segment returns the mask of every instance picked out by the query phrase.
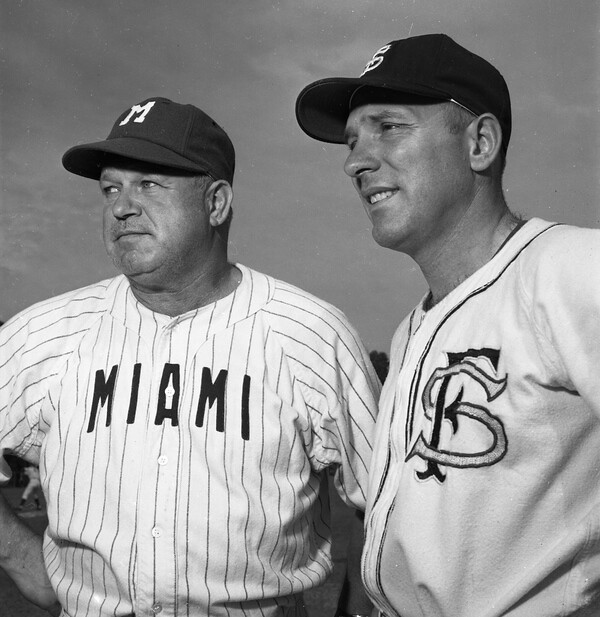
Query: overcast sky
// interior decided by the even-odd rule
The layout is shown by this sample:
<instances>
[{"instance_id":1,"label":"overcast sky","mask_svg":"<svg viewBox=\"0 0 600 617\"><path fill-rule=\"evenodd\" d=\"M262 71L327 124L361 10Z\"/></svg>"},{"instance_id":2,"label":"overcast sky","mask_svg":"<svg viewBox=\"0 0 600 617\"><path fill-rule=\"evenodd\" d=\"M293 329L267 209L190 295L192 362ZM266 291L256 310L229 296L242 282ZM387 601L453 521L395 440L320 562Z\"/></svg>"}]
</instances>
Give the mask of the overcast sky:
<instances>
[{"instance_id":1,"label":"overcast sky","mask_svg":"<svg viewBox=\"0 0 600 617\"><path fill-rule=\"evenodd\" d=\"M102 246L99 192L96 183L70 175L61 167L61 156L71 145L105 138L119 113L146 98L159 95L203 108L225 128L236 146L237 160L231 258L305 288L342 308L359 330L368 348L387 351L395 327L427 290L419 270L409 258L377 246L372 239L369 222L343 170L345 147L324 145L305 136L295 122L294 105L297 94L309 82L329 76L357 76L376 50L393 39L440 31L493 62L504 75L511 91L514 121L505 182L508 204L521 214L600 228L599 185L599 3L594 0L287 0L283 1L243 0L11 0L0 3L0 136L2 144L0 222L0 321L37 301L115 274Z\"/></svg>"}]
</instances>

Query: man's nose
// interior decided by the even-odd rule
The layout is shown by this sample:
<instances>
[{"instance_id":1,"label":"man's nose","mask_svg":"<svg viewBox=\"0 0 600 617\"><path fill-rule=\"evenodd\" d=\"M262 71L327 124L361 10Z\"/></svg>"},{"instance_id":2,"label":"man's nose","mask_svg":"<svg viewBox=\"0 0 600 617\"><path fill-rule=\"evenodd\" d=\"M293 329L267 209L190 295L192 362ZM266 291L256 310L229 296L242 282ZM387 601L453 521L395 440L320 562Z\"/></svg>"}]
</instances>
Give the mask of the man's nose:
<instances>
[{"instance_id":1,"label":"man's nose","mask_svg":"<svg viewBox=\"0 0 600 617\"><path fill-rule=\"evenodd\" d=\"M118 219L125 219L131 216L139 215L141 211L141 207L135 195L134 195L128 190L123 187L120 191L118 196L113 203L112 206L113 215Z\"/></svg>"},{"instance_id":2,"label":"man's nose","mask_svg":"<svg viewBox=\"0 0 600 617\"><path fill-rule=\"evenodd\" d=\"M372 143L367 140L362 140L358 139L346 159L344 166L345 173L352 178L358 178L363 174L378 169L380 165L379 160Z\"/></svg>"}]
</instances>

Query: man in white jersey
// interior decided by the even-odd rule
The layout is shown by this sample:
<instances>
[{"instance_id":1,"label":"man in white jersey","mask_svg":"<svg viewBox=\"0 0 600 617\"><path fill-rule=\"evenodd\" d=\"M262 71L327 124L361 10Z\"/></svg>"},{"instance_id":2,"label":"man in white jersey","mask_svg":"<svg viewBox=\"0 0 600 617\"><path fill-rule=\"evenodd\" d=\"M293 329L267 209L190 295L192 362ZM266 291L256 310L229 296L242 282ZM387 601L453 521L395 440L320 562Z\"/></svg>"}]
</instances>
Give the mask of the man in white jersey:
<instances>
[{"instance_id":1,"label":"man in white jersey","mask_svg":"<svg viewBox=\"0 0 600 617\"><path fill-rule=\"evenodd\" d=\"M354 329L339 310L301 290L227 259L228 231L232 213L233 146L225 132L199 108L153 97L129 108L118 118L106 141L75 146L62 159L66 170L99 181L104 205L104 242L121 275L40 303L14 317L0 331L0 448L39 465L49 521L42 548L48 576L65 617L166 615L173 616L305 616L302 593L322 583L332 570L328 479L330 470L338 493L352 509L363 510L379 384L368 356ZM23 590L22 564L0 531L0 561ZM354 614L364 609L359 587L351 588L339 609ZM54 600L42 571L32 598L46 607ZM22 541L35 555L37 540L26 534Z\"/></svg>"},{"instance_id":2,"label":"man in white jersey","mask_svg":"<svg viewBox=\"0 0 600 617\"><path fill-rule=\"evenodd\" d=\"M502 174L511 131L511 105L506 81L492 65L440 33L389 42L375 53L359 78L327 78L308 85L298 97L296 111L301 128L314 139L349 146L345 166L372 224L372 235L380 245L412 256L423 272L430 291L398 328L392 343L389 373L382 393L369 486L363 576L370 595L383 614L389 617L592 617L600 614L600 232L532 219L525 222L510 212L503 195Z\"/></svg>"}]
</instances>

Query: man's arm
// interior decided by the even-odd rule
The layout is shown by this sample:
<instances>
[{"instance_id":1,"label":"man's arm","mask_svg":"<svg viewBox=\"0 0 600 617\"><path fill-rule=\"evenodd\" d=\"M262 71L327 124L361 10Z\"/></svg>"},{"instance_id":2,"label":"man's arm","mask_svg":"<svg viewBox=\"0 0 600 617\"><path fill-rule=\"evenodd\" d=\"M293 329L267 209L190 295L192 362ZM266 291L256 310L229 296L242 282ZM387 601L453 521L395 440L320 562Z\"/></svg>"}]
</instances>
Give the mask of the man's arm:
<instances>
[{"instance_id":1,"label":"man's arm","mask_svg":"<svg viewBox=\"0 0 600 617\"><path fill-rule=\"evenodd\" d=\"M352 517L347 553L347 563L346 574L338 602L338 608L336 614L341 617L348 615L353 616L357 615L368 616L372 614L373 606L368 597L361 580L361 568L360 564L364 541L364 533L363 529L364 519L364 514L357 510Z\"/></svg>"},{"instance_id":2,"label":"man's arm","mask_svg":"<svg viewBox=\"0 0 600 617\"><path fill-rule=\"evenodd\" d=\"M0 492L0 566L9 576L26 599L40 607L46 609L51 615L58 616L61 610L49 581L44 565L42 553L42 538L17 517Z\"/></svg>"}]
</instances>

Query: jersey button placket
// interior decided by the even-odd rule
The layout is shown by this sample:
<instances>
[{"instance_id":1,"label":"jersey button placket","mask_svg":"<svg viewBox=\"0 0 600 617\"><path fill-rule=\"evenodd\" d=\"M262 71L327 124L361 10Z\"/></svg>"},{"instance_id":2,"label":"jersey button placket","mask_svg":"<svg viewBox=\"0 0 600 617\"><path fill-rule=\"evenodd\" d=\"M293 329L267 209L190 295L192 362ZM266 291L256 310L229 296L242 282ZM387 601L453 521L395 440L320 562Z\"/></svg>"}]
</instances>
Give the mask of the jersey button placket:
<instances>
[{"instance_id":1,"label":"jersey button placket","mask_svg":"<svg viewBox=\"0 0 600 617\"><path fill-rule=\"evenodd\" d=\"M150 403L148 411L147 440L144 456L144 472L141 479L140 496L140 506L138 510L138 533L140 537L138 544L139 565L138 578L143 582L139 588L138 608L140 613L146 615L165 614L169 615L173 602L167 581L172 581L176 576L171 562L164 555L172 553L173 539L171 535L171 522L175 515L172 491L175 483L171 475L177 467L169 464L171 457L164 454L163 446L168 448L169 433L172 428L170 417L161 425L156 424L161 386L166 364L172 362L170 354L172 327L163 327L154 342L152 380ZM146 540L142 539L146 533Z\"/></svg>"}]
</instances>

